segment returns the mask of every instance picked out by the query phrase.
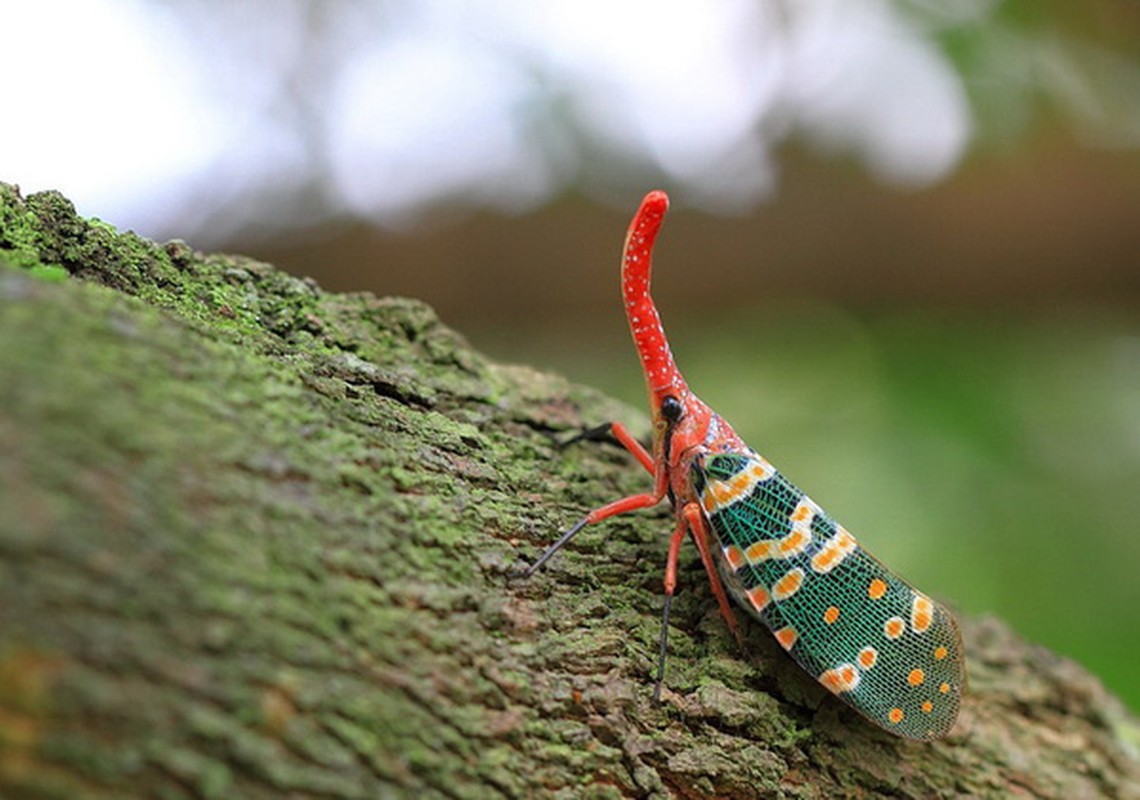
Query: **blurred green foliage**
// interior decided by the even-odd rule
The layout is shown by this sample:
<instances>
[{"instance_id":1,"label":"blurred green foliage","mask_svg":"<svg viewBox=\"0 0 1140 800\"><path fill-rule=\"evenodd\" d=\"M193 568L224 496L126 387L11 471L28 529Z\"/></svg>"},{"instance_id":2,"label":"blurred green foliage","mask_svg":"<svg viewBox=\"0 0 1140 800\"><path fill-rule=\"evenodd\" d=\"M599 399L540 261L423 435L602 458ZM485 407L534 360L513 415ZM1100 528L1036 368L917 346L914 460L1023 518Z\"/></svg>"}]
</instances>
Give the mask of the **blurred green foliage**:
<instances>
[{"instance_id":1,"label":"blurred green foliage","mask_svg":"<svg viewBox=\"0 0 1140 800\"><path fill-rule=\"evenodd\" d=\"M833 307L806 305L759 309L709 321L665 312L678 362L696 392L736 427L737 431L899 573L968 614L999 614L1026 636L1087 665L1135 709L1140 709L1140 689L1133 680L1140 619L1121 612L1140 604L1140 318L1101 312L970 314L919 311L855 316ZM555 331L500 340L490 331L474 337L499 357L548 366L642 406L643 387L631 346L596 331Z\"/></svg>"},{"instance_id":2,"label":"blurred green foliage","mask_svg":"<svg viewBox=\"0 0 1140 800\"><path fill-rule=\"evenodd\" d=\"M1140 5L1116 0L1089 0L1080 4L1059 0L976 0L948 5L927 0L897 0L922 31L937 40L963 79L975 117L977 141L982 147L1005 149L1024 147L1026 136L1054 126L1071 127L1085 144L1134 149L1140 145L1140 64L1137 46L1140 41Z\"/></svg>"}]
</instances>

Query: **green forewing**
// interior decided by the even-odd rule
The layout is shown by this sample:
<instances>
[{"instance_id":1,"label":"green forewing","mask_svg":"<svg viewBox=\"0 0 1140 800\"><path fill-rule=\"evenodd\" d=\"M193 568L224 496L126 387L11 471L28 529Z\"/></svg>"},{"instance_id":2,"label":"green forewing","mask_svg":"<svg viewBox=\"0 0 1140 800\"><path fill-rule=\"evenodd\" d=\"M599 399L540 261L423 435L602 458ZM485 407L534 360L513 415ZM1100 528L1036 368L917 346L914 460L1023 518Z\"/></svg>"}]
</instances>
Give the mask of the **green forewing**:
<instances>
[{"instance_id":1,"label":"green forewing","mask_svg":"<svg viewBox=\"0 0 1140 800\"><path fill-rule=\"evenodd\" d=\"M806 671L871 721L893 733L915 739L933 739L945 734L956 719L965 678L960 635L952 614L887 569L842 528L758 454L750 452L699 456L692 465L693 483L719 547L715 547L722 577L737 601L763 623Z\"/></svg>"}]
</instances>

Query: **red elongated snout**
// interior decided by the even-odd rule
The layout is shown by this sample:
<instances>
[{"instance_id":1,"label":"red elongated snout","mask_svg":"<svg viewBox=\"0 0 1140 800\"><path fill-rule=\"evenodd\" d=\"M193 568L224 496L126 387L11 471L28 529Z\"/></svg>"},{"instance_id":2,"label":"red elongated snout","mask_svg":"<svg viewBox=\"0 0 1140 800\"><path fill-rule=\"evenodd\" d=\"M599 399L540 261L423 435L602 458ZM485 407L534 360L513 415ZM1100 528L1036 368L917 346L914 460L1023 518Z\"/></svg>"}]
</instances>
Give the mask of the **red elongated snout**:
<instances>
[{"instance_id":1,"label":"red elongated snout","mask_svg":"<svg viewBox=\"0 0 1140 800\"><path fill-rule=\"evenodd\" d=\"M656 190L648 193L643 199L628 228L623 250L622 271L622 287L624 304L631 333L642 364L650 397L650 402L656 416L665 397L672 395L683 402L688 391L686 383L677 368L664 333L659 315L650 294L653 248L665 214L669 206L668 197L664 191Z\"/></svg>"}]
</instances>

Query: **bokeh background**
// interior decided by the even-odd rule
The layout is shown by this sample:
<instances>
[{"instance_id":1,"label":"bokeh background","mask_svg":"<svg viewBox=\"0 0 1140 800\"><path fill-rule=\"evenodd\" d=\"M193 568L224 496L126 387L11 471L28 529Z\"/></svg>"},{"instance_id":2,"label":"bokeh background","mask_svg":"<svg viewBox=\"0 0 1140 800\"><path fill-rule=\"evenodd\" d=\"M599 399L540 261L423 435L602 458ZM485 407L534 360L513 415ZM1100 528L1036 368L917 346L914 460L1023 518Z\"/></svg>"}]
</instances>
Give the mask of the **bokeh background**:
<instances>
[{"instance_id":1,"label":"bokeh background","mask_svg":"<svg viewBox=\"0 0 1140 800\"><path fill-rule=\"evenodd\" d=\"M660 245L654 290L688 380L753 444L898 571L969 613L997 613L1025 634L1091 667L1139 710L1140 590L1140 4L1130 0L605 0L40 0L0 5L6 80L0 108L0 178L29 191L60 188L87 214L153 237L255 255L335 289L419 296L491 356L561 371L640 405L643 388L618 302L617 255L629 216L646 189L666 188L675 202Z\"/></svg>"}]
</instances>

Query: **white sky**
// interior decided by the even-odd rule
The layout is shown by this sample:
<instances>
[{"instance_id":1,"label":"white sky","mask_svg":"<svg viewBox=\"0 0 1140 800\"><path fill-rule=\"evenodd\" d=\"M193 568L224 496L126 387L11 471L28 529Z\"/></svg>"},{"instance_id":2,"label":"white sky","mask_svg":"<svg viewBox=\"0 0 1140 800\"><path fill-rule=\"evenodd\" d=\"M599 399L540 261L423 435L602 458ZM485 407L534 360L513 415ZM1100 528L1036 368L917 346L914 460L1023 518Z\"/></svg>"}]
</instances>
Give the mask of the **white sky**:
<instances>
[{"instance_id":1,"label":"white sky","mask_svg":"<svg viewBox=\"0 0 1140 800\"><path fill-rule=\"evenodd\" d=\"M964 152L971 130L969 108L959 79L942 54L884 0L796 0L775 5L749 0L467 0L415 0L325 5L337 13L314 42L304 0L234 0L229 4L198 3L198 19L175 18L175 6L126 0L42 0L0 4L6 61L21 77L6 82L5 118L0 126L0 180L18 183L25 192L60 188L87 213L154 236L166 231L168 218L215 217L318 183L331 213L348 212L397 227L444 199L519 211L542 202L571 182L600 196L641 193L646 175L655 176L685 202L716 210L741 210L769 195L776 185L772 149L793 133L835 152L854 154L883 180L914 186L937 180L954 167ZM307 94L309 116L290 108L283 86Z\"/></svg>"}]
</instances>

